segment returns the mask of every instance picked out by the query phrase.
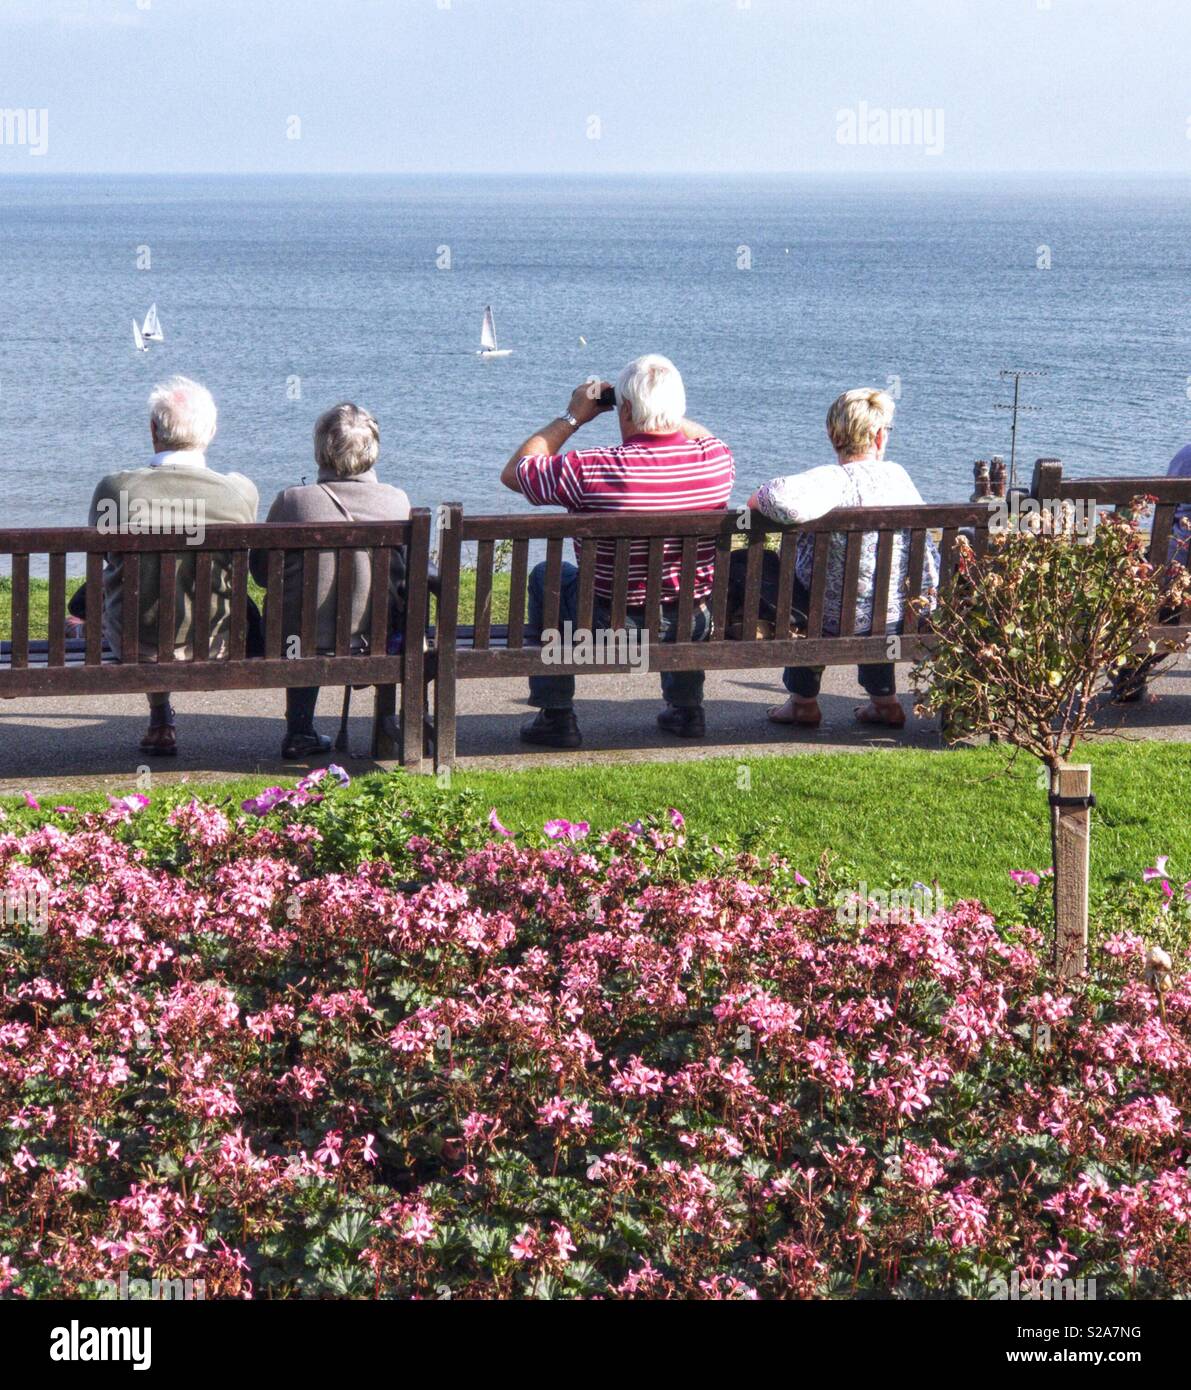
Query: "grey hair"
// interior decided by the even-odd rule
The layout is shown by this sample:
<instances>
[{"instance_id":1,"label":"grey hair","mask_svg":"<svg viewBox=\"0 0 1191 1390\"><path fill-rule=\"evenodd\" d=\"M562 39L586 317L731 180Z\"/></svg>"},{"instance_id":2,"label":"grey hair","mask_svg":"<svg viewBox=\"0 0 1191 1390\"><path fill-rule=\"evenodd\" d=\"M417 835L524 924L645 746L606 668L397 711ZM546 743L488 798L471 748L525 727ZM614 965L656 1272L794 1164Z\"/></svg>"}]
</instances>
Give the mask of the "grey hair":
<instances>
[{"instance_id":1,"label":"grey hair","mask_svg":"<svg viewBox=\"0 0 1191 1390\"><path fill-rule=\"evenodd\" d=\"M357 476L374 467L379 457L379 425L370 412L351 403L340 403L323 413L316 422L314 429L314 451L318 465L343 477Z\"/></svg>"},{"instance_id":2,"label":"grey hair","mask_svg":"<svg viewBox=\"0 0 1191 1390\"><path fill-rule=\"evenodd\" d=\"M657 354L650 354L639 358L627 365L620 375L616 390L616 401L629 403L633 425L644 432L661 434L677 430L685 414L686 402L685 388L679 371L669 359Z\"/></svg>"},{"instance_id":3,"label":"grey hair","mask_svg":"<svg viewBox=\"0 0 1191 1390\"><path fill-rule=\"evenodd\" d=\"M217 410L210 392L198 383L184 376L177 375L154 387L148 401L151 422L155 428L158 443L165 448L205 450L215 435L217 424Z\"/></svg>"}]
</instances>

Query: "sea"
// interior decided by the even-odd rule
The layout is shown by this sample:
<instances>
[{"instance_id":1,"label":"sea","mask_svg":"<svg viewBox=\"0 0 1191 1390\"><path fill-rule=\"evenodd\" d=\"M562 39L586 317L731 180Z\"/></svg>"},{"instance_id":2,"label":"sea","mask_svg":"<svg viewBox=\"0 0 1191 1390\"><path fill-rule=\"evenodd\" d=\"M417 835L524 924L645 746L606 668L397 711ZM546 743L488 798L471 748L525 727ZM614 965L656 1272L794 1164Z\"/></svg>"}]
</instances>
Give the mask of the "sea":
<instances>
[{"instance_id":1,"label":"sea","mask_svg":"<svg viewBox=\"0 0 1191 1390\"><path fill-rule=\"evenodd\" d=\"M527 504L498 485L501 466L520 441L563 409L574 386L652 350L671 356L686 378L689 415L723 437L736 453L738 502L766 479L831 461L823 423L833 397L852 386L882 386L899 402L889 456L907 467L928 502L967 499L975 460L1011 452L1013 370L1021 370L1016 467L1027 478L1037 456L1059 457L1070 474L1154 475L1191 436L1191 178L1072 176L789 176L775 177L139 177L3 176L0 182L0 527L82 524L98 477L149 460L146 398L154 382L180 372L206 383L220 408L210 465L250 475L266 506L277 490L314 476L311 435L316 415L342 399L368 407L381 422L381 474L420 505L459 500L471 512L519 511ZM135 351L131 326L156 302L166 340L144 355ZM486 304L509 357L485 362L476 353ZM612 441L615 423L607 417L583 430L582 443Z\"/></svg>"}]
</instances>

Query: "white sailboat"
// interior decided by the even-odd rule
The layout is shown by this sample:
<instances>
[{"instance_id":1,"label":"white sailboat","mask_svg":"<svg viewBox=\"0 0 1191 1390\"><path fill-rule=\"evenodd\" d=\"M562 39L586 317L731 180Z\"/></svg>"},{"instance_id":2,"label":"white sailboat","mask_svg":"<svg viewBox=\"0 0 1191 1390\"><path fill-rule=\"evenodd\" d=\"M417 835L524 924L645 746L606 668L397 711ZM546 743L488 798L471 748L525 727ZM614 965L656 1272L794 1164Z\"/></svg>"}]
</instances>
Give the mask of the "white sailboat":
<instances>
[{"instance_id":1,"label":"white sailboat","mask_svg":"<svg viewBox=\"0 0 1191 1390\"><path fill-rule=\"evenodd\" d=\"M490 305L485 310L481 332L481 345L478 355L486 359L506 357L513 354L511 349L499 349L497 341L492 310Z\"/></svg>"},{"instance_id":2,"label":"white sailboat","mask_svg":"<svg viewBox=\"0 0 1191 1390\"><path fill-rule=\"evenodd\" d=\"M156 302L150 308L146 316L142 329L142 335L145 342L164 342L164 335L158 315Z\"/></svg>"},{"instance_id":3,"label":"white sailboat","mask_svg":"<svg viewBox=\"0 0 1191 1390\"><path fill-rule=\"evenodd\" d=\"M148 352L148 348L143 339L141 328L137 321L134 318L132 325L134 345L137 351L142 352Z\"/></svg>"}]
</instances>

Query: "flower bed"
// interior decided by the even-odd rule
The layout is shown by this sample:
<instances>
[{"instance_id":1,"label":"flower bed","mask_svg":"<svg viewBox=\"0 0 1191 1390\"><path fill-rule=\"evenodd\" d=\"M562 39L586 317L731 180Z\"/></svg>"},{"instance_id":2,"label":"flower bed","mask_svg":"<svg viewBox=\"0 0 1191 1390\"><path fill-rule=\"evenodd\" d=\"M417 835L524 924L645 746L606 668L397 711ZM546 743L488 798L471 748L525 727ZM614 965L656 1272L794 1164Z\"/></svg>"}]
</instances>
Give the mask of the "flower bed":
<instances>
[{"instance_id":1,"label":"flower bed","mask_svg":"<svg viewBox=\"0 0 1191 1390\"><path fill-rule=\"evenodd\" d=\"M1187 1168L1189 990L1180 967L1155 990L1141 936L1118 929L1096 954L1096 976L1075 994L1056 990L1034 918L999 925L976 903L959 903L926 920L881 921L855 910L845 922L792 867L685 845L680 815L595 837L582 824L554 821L544 844L519 844L498 822L450 831L391 801L362 811L309 782L297 795L259 797L245 813L192 802L165 813L125 798L103 813L0 826L0 881L49 913L5 932L0 980L0 1289L10 1296L92 1296L118 1277L199 1280L205 1296L644 1297L996 1296L998 1279L1095 1278L1098 1297L1191 1294L1191 1180Z\"/></svg>"}]
</instances>

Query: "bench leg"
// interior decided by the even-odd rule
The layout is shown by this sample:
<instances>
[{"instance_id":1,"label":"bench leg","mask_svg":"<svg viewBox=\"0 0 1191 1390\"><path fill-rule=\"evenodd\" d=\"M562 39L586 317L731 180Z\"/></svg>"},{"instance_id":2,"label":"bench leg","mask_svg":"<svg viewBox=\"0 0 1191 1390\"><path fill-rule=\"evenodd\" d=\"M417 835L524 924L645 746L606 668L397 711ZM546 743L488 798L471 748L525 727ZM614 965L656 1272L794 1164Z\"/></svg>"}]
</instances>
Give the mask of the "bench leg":
<instances>
[{"instance_id":1,"label":"bench leg","mask_svg":"<svg viewBox=\"0 0 1191 1390\"><path fill-rule=\"evenodd\" d=\"M435 736L435 773L450 772L456 757L456 682L453 662L440 661L435 680L434 718Z\"/></svg>"},{"instance_id":2,"label":"bench leg","mask_svg":"<svg viewBox=\"0 0 1191 1390\"><path fill-rule=\"evenodd\" d=\"M420 676L416 682L407 680L401 687L400 750L400 761L406 772L417 775L425 771L424 725L426 704L424 683Z\"/></svg>"},{"instance_id":3,"label":"bench leg","mask_svg":"<svg viewBox=\"0 0 1191 1390\"><path fill-rule=\"evenodd\" d=\"M396 703L396 685L377 685L374 694L374 710L371 747L371 757L378 761L393 761L397 756L398 751L394 736L397 701Z\"/></svg>"}]
</instances>

